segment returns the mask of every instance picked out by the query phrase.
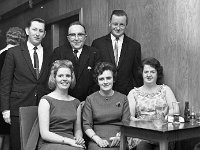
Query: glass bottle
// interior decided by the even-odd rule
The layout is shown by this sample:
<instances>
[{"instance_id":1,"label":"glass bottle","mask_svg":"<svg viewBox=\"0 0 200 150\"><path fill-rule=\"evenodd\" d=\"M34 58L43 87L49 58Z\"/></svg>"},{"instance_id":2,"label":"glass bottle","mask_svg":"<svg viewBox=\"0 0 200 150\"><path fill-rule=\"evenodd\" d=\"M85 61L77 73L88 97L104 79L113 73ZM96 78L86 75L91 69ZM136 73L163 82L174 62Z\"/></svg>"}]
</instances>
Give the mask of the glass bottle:
<instances>
[{"instance_id":1,"label":"glass bottle","mask_svg":"<svg viewBox=\"0 0 200 150\"><path fill-rule=\"evenodd\" d=\"M189 105L189 101L186 101L185 104L184 114L184 118L185 122L189 122L190 120L190 112Z\"/></svg>"}]
</instances>

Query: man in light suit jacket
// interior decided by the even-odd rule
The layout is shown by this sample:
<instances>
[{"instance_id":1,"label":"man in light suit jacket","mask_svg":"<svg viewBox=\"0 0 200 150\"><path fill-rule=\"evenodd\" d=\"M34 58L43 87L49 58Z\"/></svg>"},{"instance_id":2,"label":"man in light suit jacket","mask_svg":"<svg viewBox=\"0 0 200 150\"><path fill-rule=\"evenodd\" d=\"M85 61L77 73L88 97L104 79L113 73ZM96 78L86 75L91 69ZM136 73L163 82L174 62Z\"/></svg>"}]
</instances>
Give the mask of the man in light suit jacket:
<instances>
[{"instance_id":1,"label":"man in light suit jacket","mask_svg":"<svg viewBox=\"0 0 200 150\"><path fill-rule=\"evenodd\" d=\"M102 61L109 62L113 64L117 67L117 78L114 84L114 90L115 90L124 94L127 95L132 88L142 85L141 80L138 75L138 71L139 67L141 64L141 47L139 43L125 35L125 30L128 23L128 17L124 10L114 10L112 13L110 20L109 25L111 32L107 35L99 38L93 41L92 46L96 48L97 48L100 53L102 60Z\"/></svg>"},{"instance_id":2,"label":"man in light suit jacket","mask_svg":"<svg viewBox=\"0 0 200 150\"><path fill-rule=\"evenodd\" d=\"M46 33L45 28L45 21L39 18L33 18L29 23L25 31L28 36L28 40L20 45L12 48L8 50L5 60L3 68L1 74L1 105L1 109L5 122L11 124L11 145L13 150L21 150L20 145L20 137L19 116L19 107L37 105L41 97L48 92L46 85L49 73L48 68L49 63L48 60L50 55L47 50L43 48L41 44L42 40L45 36ZM34 47L36 47L37 59L38 66L36 69L34 66L35 62L34 51ZM37 68L38 74L36 71Z\"/></svg>"},{"instance_id":3,"label":"man in light suit jacket","mask_svg":"<svg viewBox=\"0 0 200 150\"><path fill-rule=\"evenodd\" d=\"M85 45L85 41L87 36L85 27L79 22L74 22L69 26L68 33L68 42L64 45L55 49L52 55L52 62L56 60L62 60L66 59L72 61L74 68L75 73L76 83L75 87L73 89L69 89L69 94L74 97L80 100L80 101L84 101L88 95L98 90L98 86L95 83L93 79L93 71L96 64L96 63L100 61L100 56L97 50L96 49L89 46Z\"/></svg>"}]
</instances>

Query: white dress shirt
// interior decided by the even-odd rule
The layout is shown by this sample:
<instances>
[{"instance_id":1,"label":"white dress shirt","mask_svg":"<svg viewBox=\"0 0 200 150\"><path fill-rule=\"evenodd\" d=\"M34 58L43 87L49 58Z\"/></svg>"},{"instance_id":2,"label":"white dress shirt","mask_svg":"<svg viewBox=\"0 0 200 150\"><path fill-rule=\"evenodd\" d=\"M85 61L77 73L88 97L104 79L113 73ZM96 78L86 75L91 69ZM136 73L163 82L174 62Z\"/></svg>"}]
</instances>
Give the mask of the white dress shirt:
<instances>
[{"instance_id":1,"label":"white dress shirt","mask_svg":"<svg viewBox=\"0 0 200 150\"><path fill-rule=\"evenodd\" d=\"M38 56L39 62L39 73L40 71L42 66L43 58L43 48L41 44L37 46L37 50L36 51ZM27 40L27 45L31 59L33 67L34 67L34 58L33 57L34 49L32 48L36 47L28 41Z\"/></svg>"},{"instance_id":2,"label":"white dress shirt","mask_svg":"<svg viewBox=\"0 0 200 150\"><path fill-rule=\"evenodd\" d=\"M77 56L79 59L82 51L82 48L80 49L76 49L78 50L77 55ZM74 53L74 48L73 51Z\"/></svg>"},{"instance_id":3,"label":"white dress shirt","mask_svg":"<svg viewBox=\"0 0 200 150\"><path fill-rule=\"evenodd\" d=\"M119 60L121 53L122 46L124 37L124 35L123 35L119 37L118 42L118 63L119 61ZM114 37L111 33L111 37L113 49L114 49L116 38L117 37Z\"/></svg>"}]
</instances>

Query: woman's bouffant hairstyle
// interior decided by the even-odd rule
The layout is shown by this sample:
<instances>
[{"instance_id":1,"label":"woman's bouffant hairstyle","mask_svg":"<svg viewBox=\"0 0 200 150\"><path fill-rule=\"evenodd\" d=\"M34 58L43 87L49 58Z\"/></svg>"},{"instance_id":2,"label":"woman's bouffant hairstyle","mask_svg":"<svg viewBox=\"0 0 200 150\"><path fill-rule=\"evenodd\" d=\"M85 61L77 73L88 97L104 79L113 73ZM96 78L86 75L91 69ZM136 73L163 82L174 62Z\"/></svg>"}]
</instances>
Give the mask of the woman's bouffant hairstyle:
<instances>
[{"instance_id":1,"label":"woman's bouffant hairstyle","mask_svg":"<svg viewBox=\"0 0 200 150\"><path fill-rule=\"evenodd\" d=\"M117 71L115 67L115 66L110 63L106 62L100 62L96 64L94 71L93 77L96 83L98 84L98 76L102 74L104 74L102 73L106 70L110 70L113 74L113 76L114 82L116 80L117 76Z\"/></svg>"},{"instance_id":2,"label":"woman's bouffant hairstyle","mask_svg":"<svg viewBox=\"0 0 200 150\"><path fill-rule=\"evenodd\" d=\"M142 60L142 65L139 71L139 72L141 75L142 77L143 70L145 65L148 65L156 69L157 73L157 80L156 82L158 85L163 84L163 75L164 77L163 72L163 68L158 60L152 57L149 57Z\"/></svg>"},{"instance_id":3,"label":"woman's bouffant hairstyle","mask_svg":"<svg viewBox=\"0 0 200 150\"><path fill-rule=\"evenodd\" d=\"M18 27L13 27L9 28L9 29L6 34L6 43L9 44L14 45L18 45L22 42L26 41L26 35L24 30Z\"/></svg>"},{"instance_id":4,"label":"woman's bouffant hairstyle","mask_svg":"<svg viewBox=\"0 0 200 150\"><path fill-rule=\"evenodd\" d=\"M53 62L51 69L50 75L48 83L48 85L51 90L54 90L56 87L56 83L55 78L57 74L57 71L61 68L69 68L71 71L72 81L70 87L70 88L74 88L74 87L76 83L76 81L74 71L73 65L71 61L67 60L55 60L57 61Z\"/></svg>"}]
</instances>

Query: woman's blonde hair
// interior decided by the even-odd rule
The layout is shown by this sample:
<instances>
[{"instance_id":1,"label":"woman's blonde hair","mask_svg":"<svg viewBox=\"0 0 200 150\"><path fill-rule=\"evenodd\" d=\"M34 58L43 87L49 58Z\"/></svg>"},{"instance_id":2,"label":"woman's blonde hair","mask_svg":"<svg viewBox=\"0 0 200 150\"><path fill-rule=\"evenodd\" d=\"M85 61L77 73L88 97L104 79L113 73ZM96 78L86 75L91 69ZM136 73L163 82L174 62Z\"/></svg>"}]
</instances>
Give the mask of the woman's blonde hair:
<instances>
[{"instance_id":1,"label":"woman's blonde hair","mask_svg":"<svg viewBox=\"0 0 200 150\"><path fill-rule=\"evenodd\" d=\"M74 88L74 87L76 83L76 81L74 71L73 65L71 61L67 60L55 60L57 61L53 62L51 69L50 75L48 83L49 88L52 90L54 90L56 87L56 83L55 78L57 74L58 69L63 68L69 68L71 72L72 82L71 80L70 88Z\"/></svg>"}]
</instances>

